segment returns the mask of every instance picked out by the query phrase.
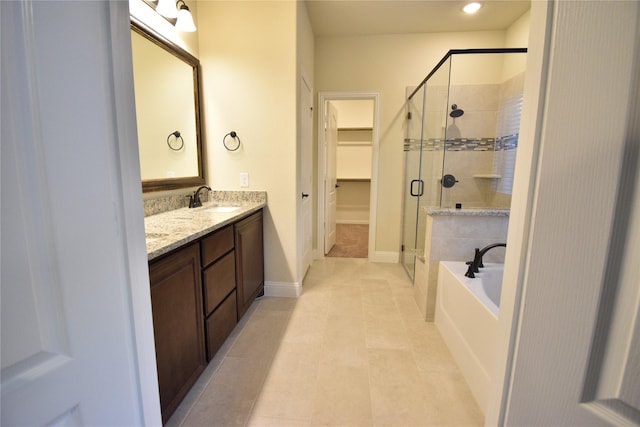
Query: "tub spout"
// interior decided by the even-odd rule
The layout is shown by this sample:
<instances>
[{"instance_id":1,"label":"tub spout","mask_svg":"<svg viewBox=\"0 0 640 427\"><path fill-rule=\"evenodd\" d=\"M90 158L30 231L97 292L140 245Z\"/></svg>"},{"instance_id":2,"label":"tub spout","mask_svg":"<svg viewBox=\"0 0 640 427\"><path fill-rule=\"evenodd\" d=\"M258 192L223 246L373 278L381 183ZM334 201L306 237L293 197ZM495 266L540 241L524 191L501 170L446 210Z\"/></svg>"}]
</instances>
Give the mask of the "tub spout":
<instances>
[{"instance_id":1,"label":"tub spout","mask_svg":"<svg viewBox=\"0 0 640 427\"><path fill-rule=\"evenodd\" d=\"M482 249L475 248L475 255L473 260L466 263L470 266L464 276L471 278L475 278L475 273L478 273L480 268L484 267L483 262L483 258L484 254L490 250L496 247L506 247L506 243L495 243L487 246Z\"/></svg>"}]
</instances>

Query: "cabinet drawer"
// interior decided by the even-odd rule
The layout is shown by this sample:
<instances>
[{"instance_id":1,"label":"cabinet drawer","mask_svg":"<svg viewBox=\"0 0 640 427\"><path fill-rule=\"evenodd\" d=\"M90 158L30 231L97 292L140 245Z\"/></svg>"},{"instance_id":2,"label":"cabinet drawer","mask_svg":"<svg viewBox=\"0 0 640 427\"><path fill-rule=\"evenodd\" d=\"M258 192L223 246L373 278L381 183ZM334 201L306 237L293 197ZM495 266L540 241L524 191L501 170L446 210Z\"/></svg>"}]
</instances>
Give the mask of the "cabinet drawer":
<instances>
[{"instance_id":1,"label":"cabinet drawer","mask_svg":"<svg viewBox=\"0 0 640 427\"><path fill-rule=\"evenodd\" d=\"M229 226L215 232L211 235L202 239L201 243L202 259L202 266L204 267L211 263L230 250L234 248L234 237L233 226Z\"/></svg>"},{"instance_id":2,"label":"cabinet drawer","mask_svg":"<svg viewBox=\"0 0 640 427\"><path fill-rule=\"evenodd\" d=\"M237 323L237 310L236 293L234 290L224 301L206 320L207 352L207 360L210 361L223 344L234 328Z\"/></svg>"},{"instance_id":3,"label":"cabinet drawer","mask_svg":"<svg viewBox=\"0 0 640 427\"><path fill-rule=\"evenodd\" d=\"M205 316L212 312L236 286L235 267L235 257L234 252L230 252L218 261L206 269L203 274L205 309Z\"/></svg>"}]
</instances>

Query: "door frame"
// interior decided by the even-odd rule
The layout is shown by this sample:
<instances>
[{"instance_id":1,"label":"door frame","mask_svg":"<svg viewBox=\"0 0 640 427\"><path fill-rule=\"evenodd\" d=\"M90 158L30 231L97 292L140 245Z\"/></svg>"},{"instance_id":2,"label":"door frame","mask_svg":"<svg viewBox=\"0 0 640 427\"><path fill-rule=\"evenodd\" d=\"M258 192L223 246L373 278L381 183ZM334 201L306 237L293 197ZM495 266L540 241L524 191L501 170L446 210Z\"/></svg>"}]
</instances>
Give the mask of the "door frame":
<instances>
[{"instance_id":1,"label":"door frame","mask_svg":"<svg viewBox=\"0 0 640 427\"><path fill-rule=\"evenodd\" d=\"M380 125L379 108L380 94L376 92L359 92L355 91L337 92L318 92L317 157L318 161L317 166L317 233L316 246L314 250L316 259L322 259L324 255L324 230L325 208L324 185L324 174L326 162L324 147L324 124L326 117L325 106L326 102L334 100L373 100L372 158L369 215L369 230L368 259L373 261L375 257L375 248L377 221L378 170L379 146L379 129Z\"/></svg>"}]
</instances>

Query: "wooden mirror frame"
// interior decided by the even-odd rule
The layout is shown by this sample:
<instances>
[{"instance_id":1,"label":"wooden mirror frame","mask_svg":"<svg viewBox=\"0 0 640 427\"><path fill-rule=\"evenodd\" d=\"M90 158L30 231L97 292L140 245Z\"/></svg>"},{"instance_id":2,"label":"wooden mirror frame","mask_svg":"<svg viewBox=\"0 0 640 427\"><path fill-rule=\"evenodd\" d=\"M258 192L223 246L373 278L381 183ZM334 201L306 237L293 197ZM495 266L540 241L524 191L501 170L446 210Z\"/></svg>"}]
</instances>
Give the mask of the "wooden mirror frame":
<instances>
[{"instance_id":1,"label":"wooden mirror frame","mask_svg":"<svg viewBox=\"0 0 640 427\"><path fill-rule=\"evenodd\" d=\"M177 45L160 35L144 24L132 17L131 18L131 29L137 33L168 52L192 67L193 71L193 83L195 106L195 119L198 175L193 177L184 177L144 180L142 182L142 188L143 192L150 192L168 190L198 186L205 184L203 159L203 148L201 127L200 94L200 65L198 59Z\"/></svg>"}]
</instances>

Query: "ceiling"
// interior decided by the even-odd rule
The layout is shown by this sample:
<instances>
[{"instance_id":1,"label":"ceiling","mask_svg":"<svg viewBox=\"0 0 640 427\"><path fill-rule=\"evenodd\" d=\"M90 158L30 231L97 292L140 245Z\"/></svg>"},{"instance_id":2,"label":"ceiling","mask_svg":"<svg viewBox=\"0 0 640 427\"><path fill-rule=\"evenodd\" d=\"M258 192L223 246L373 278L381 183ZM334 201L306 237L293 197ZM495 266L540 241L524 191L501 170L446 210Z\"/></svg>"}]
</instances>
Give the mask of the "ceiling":
<instances>
[{"instance_id":1,"label":"ceiling","mask_svg":"<svg viewBox=\"0 0 640 427\"><path fill-rule=\"evenodd\" d=\"M480 2L484 5L475 15L468 15L462 12L462 7L469 1L453 0L305 0L312 27L316 37L414 33L479 31L488 30L503 30L507 28L530 8L530 1L493 0Z\"/></svg>"}]
</instances>

